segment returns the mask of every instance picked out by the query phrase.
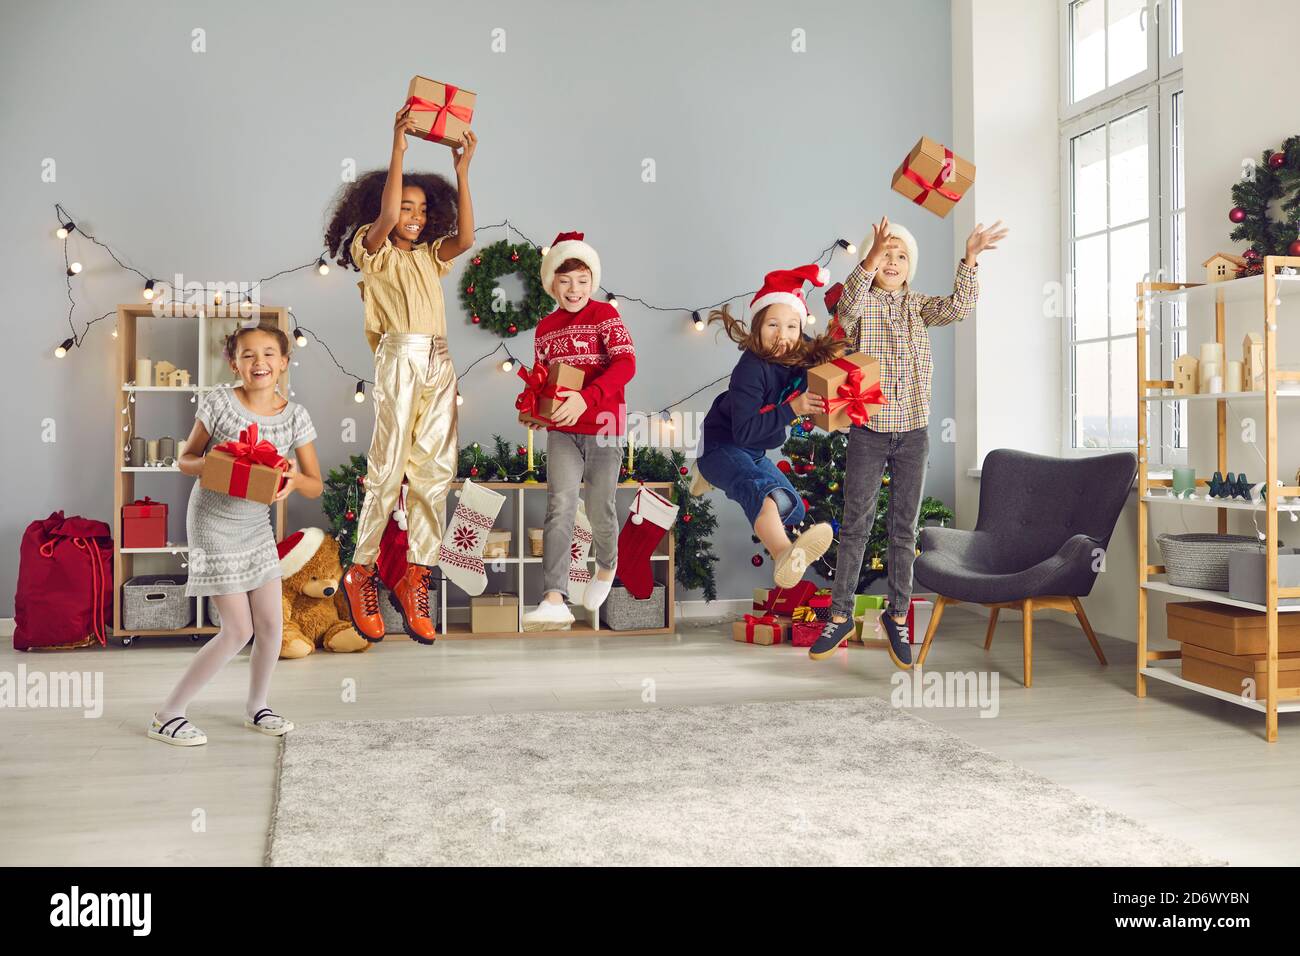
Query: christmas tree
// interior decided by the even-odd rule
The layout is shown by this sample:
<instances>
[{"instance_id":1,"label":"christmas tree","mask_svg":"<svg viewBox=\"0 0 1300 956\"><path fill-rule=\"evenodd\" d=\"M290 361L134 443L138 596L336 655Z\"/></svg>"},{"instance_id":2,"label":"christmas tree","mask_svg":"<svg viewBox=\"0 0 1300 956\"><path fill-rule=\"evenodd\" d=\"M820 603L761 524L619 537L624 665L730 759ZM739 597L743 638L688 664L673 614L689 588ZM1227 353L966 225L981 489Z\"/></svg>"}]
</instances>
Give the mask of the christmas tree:
<instances>
[{"instance_id":1,"label":"christmas tree","mask_svg":"<svg viewBox=\"0 0 1300 956\"><path fill-rule=\"evenodd\" d=\"M808 430L798 421L791 427L790 436L781 448L787 459L778 463L778 467L789 479L803 499L807 514L803 527L822 522L830 524L837 538L825 555L810 568L828 582L833 576L838 554L838 534L843 516L844 484L848 436L840 432L822 433ZM887 524L891 476L886 471L878 493L874 521L864 555L862 570L853 593L864 593L874 581L887 575L888 533ZM947 525L954 517L954 513L937 498L926 496L920 505L917 533L928 522L936 521Z\"/></svg>"}]
</instances>

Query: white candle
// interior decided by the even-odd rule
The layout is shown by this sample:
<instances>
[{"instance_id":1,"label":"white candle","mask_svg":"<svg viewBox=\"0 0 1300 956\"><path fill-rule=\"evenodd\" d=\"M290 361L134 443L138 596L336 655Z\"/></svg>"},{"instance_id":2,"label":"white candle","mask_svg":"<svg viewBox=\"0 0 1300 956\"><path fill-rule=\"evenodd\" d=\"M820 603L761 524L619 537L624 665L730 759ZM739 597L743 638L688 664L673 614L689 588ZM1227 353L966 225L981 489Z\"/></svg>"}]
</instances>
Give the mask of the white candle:
<instances>
[{"instance_id":1,"label":"white candle","mask_svg":"<svg viewBox=\"0 0 1300 956\"><path fill-rule=\"evenodd\" d=\"M1208 391L1213 394L1224 392L1224 382L1222 376L1215 375L1209 379L1209 387Z\"/></svg>"},{"instance_id":2,"label":"white candle","mask_svg":"<svg viewBox=\"0 0 1300 956\"><path fill-rule=\"evenodd\" d=\"M135 384L138 386L148 386L153 384L152 363L150 359L146 358L137 358L136 365Z\"/></svg>"},{"instance_id":3,"label":"white candle","mask_svg":"<svg viewBox=\"0 0 1300 956\"><path fill-rule=\"evenodd\" d=\"M1229 361L1227 364L1227 372L1225 380L1225 390L1232 392L1243 391L1242 373L1243 369L1241 361Z\"/></svg>"}]
</instances>

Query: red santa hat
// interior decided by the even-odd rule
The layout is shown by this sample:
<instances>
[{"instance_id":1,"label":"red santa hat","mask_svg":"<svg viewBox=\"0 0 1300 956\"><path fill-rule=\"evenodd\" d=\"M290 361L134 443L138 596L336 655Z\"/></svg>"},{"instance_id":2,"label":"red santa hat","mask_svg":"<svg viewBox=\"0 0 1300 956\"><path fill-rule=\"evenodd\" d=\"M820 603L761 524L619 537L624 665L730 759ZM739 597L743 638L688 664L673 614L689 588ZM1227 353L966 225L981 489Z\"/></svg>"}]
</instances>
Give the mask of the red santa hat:
<instances>
[{"instance_id":1,"label":"red santa hat","mask_svg":"<svg viewBox=\"0 0 1300 956\"><path fill-rule=\"evenodd\" d=\"M594 248L584 242L584 232L563 232L558 234L550 247L544 250L540 273L543 288L549 296L558 302L552 291L552 282L559 267L568 259L577 259L583 262L591 272L593 293L600 288L600 259Z\"/></svg>"},{"instance_id":2,"label":"red santa hat","mask_svg":"<svg viewBox=\"0 0 1300 956\"><path fill-rule=\"evenodd\" d=\"M320 548L324 540L325 532L318 528L306 528L287 536L284 540L278 543L277 548L282 575L287 578L301 570Z\"/></svg>"},{"instance_id":3,"label":"red santa hat","mask_svg":"<svg viewBox=\"0 0 1300 956\"><path fill-rule=\"evenodd\" d=\"M771 271L765 277L763 285L751 301L750 306L751 314L755 314L761 309L771 304L782 303L789 305L803 318L808 317L808 309L801 289L804 282L810 282L816 286L824 286L829 279L829 270L813 263L793 269Z\"/></svg>"}]
</instances>

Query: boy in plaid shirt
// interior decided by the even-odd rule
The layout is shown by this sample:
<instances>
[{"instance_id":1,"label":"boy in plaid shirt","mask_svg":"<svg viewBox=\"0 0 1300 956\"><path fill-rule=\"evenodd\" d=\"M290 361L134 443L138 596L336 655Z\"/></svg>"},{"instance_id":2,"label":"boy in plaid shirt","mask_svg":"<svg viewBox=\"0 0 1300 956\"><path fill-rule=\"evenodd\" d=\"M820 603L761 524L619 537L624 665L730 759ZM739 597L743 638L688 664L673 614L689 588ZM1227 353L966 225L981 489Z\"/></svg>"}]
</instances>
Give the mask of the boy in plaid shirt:
<instances>
[{"instance_id":1,"label":"boy in plaid shirt","mask_svg":"<svg viewBox=\"0 0 1300 956\"><path fill-rule=\"evenodd\" d=\"M916 242L909 231L883 218L874 228L868 253L847 278L835 313L854 349L879 359L880 386L887 402L862 426L851 426L847 454L844 501L832 603L832 619L810 651L812 659L830 657L851 632L854 600L867 541L874 523L877 497L886 468L891 476L888 521L888 607L882 619L892 660L903 670L912 666L906 618L911 596L917 522L928 457L928 419L932 374L929 328L960 321L972 313L978 296L977 255L1007 235L1000 220L986 229L980 223L967 239L964 258L958 262L953 294L943 298L911 291L910 280L915 276L918 254Z\"/></svg>"}]
</instances>

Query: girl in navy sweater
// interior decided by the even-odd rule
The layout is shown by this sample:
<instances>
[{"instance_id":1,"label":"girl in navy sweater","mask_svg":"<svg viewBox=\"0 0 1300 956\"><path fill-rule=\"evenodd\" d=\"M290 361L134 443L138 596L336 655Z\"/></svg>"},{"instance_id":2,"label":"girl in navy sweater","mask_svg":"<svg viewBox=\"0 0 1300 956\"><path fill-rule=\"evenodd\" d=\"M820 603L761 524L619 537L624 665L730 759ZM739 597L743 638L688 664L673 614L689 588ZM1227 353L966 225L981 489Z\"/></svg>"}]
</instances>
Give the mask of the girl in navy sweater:
<instances>
[{"instance_id":1,"label":"girl in navy sweater","mask_svg":"<svg viewBox=\"0 0 1300 956\"><path fill-rule=\"evenodd\" d=\"M773 558L775 585L790 588L802 578L806 569L826 552L833 540L832 528L826 523L815 524L791 541L785 527L801 523L807 514L800 495L765 453L784 444L789 426L799 417L824 411L824 400L805 391L804 369L842 356L847 343L824 336L813 339L802 335L808 313L801 289L805 280L821 287L828 279L827 269L808 264L797 269L771 271L749 306L754 316L748 326L731 316L726 307L711 312L709 322L719 322L743 353L731 375L728 389L715 400L704 421L702 454L697 461L698 474L741 506L759 539Z\"/></svg>"}]
</instances>

